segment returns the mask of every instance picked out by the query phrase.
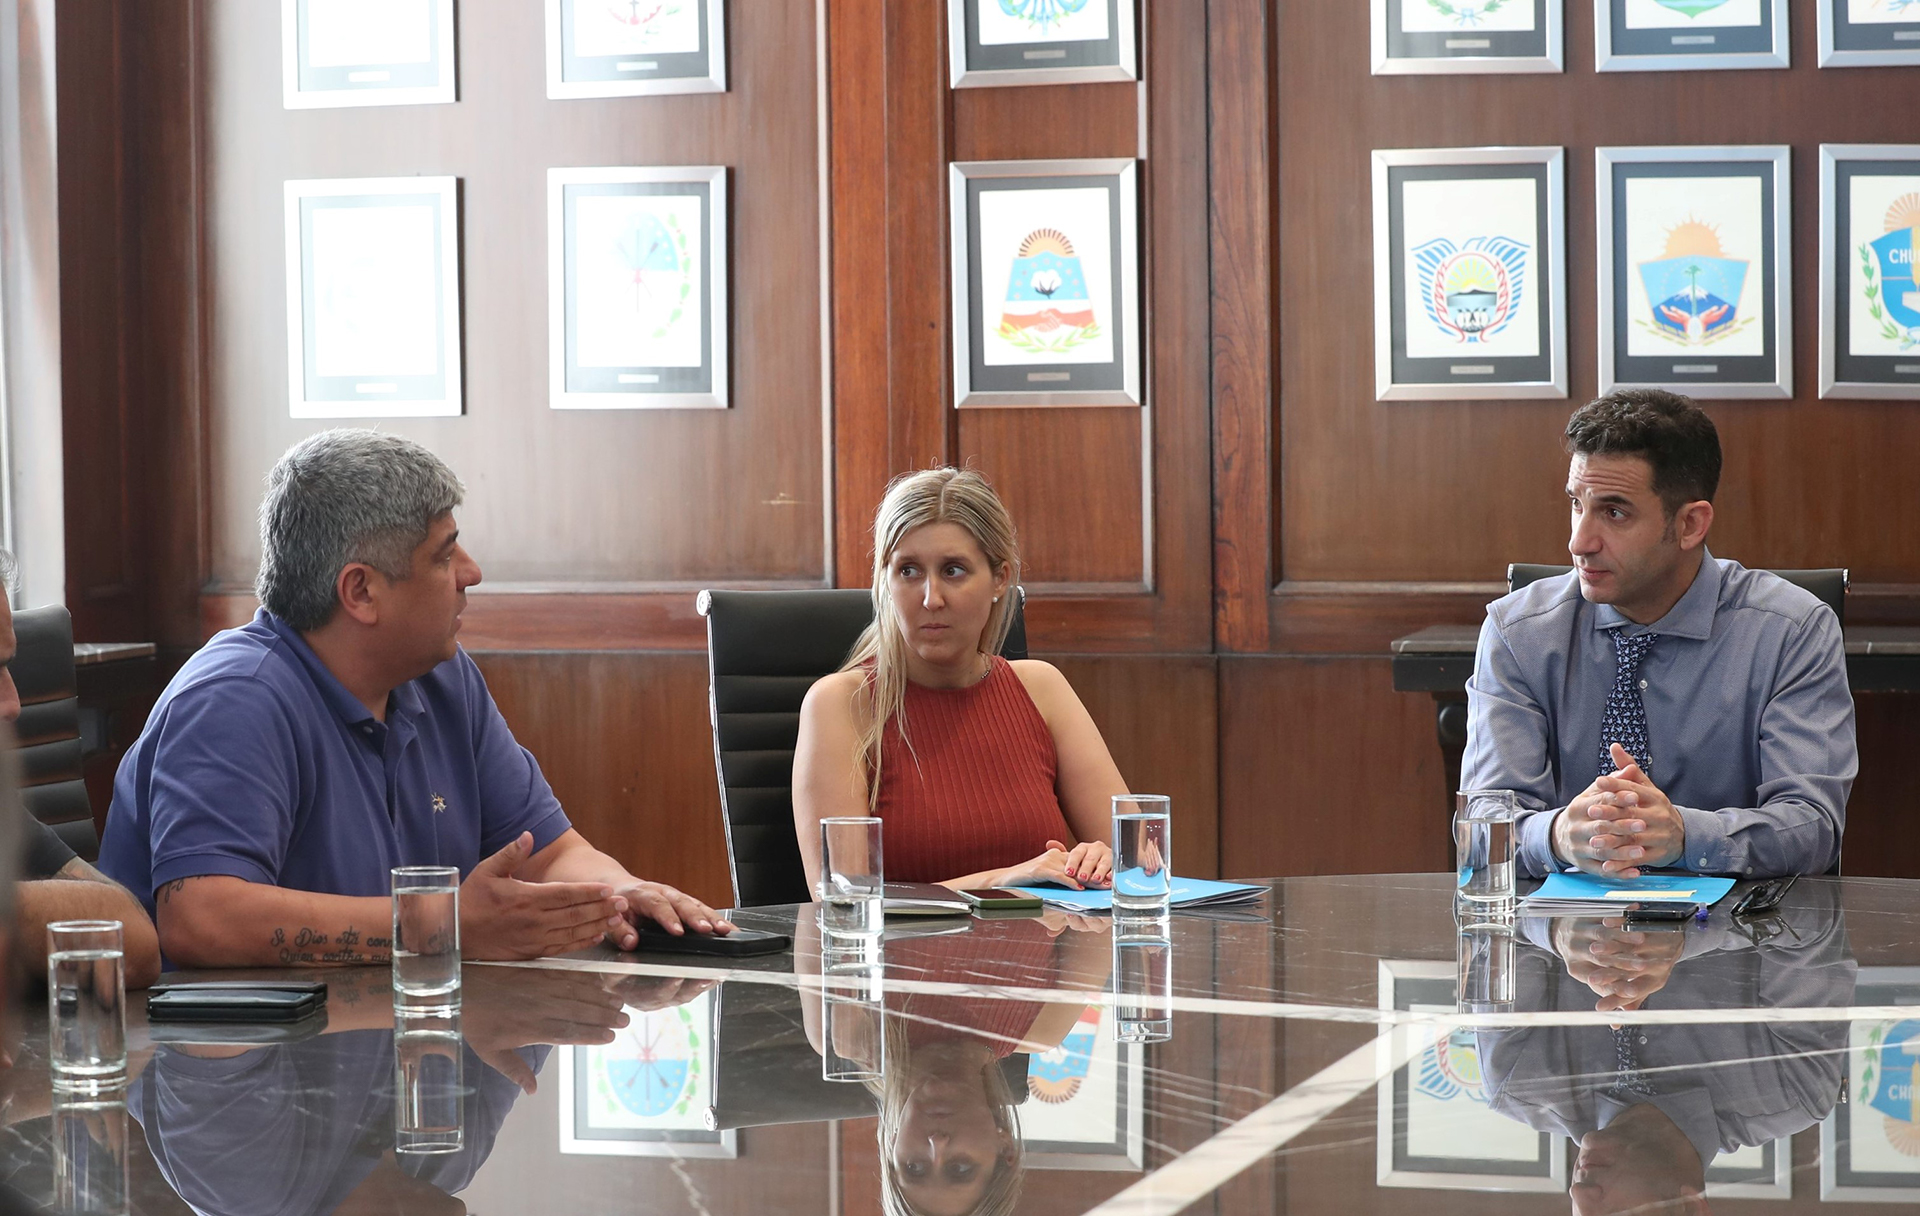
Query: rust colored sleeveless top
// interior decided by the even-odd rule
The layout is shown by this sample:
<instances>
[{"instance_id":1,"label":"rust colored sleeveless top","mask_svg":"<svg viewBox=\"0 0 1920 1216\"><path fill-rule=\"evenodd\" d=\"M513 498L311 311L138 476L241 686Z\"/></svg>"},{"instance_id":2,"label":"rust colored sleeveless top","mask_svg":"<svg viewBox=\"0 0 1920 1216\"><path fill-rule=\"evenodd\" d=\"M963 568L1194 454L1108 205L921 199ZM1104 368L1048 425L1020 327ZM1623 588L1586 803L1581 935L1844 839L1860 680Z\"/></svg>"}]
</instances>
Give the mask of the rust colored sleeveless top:
<instances>
[{"instance_id":1,"label":"rust colored sleeveless top","mask_svg":"<svg viewBox=\"0 0 1920 1216\"><path fill-rule=\"evenodd\" d=\"M1048 839L1069 841L1069 832L1055 789L1058 754L1046 723L1008 661L994 655L988 675L978 683L962 689L930 689L907 682L904 703L910 752L895 720L883 736L881 779L876 814L884 820L884 865L888 880L933 882L1023 862L1045 851Z\"/></svg>"}]
</instances>

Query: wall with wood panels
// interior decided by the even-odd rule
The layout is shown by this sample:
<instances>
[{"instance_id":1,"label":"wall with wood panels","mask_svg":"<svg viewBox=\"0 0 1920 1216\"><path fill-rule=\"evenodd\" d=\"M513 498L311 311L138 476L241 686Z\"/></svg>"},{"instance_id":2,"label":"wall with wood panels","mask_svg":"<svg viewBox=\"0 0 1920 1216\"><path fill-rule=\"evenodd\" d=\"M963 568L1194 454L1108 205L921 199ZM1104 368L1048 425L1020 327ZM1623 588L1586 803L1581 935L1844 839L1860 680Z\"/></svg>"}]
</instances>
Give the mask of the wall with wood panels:
<instances>
[{"instance_id":1,"label":"wall with wood panels","mask_svg":"<svg viewBox=\"0 0 1920 1216\"><path fill-rule=\"evenodd\" d=\"M65 0L61 6L61 187L71 601L83 639L154 637L178 655L251 612L254 496L267 464L312 425L286 419L280 183L286 177L448 172L462 177L467 416L387 424L438 449L470 483L462 524L489 579L475 594L464 635L584 829L638 867L716 899L726 895L693 593L700 585L864 585L871 513L891 475L937 462L975 463L1001 487L1023 532L1032 647L1072 676L1133 785L1175 794L1185 869L1284 874L1443 867L1442 778L1428 700L1391 691L1385 643L1429 622L1474 622L1509 559L1551 560L1563 551L1558 433L1567 411L1594 392L1592 147L1609 143L1788 142L1794 144L1797 399L1710 404L1730 455L1715 547L1755 565L1850 565L1853 621L1920 619L1915 473L1920 413L1899 403L1821 402L1813 391L1817 143L1903 140L1920 72L1816 69L1811 23L1794 25L1791 71L1596 75L1589 0L1569 0L1563 76L1376 78L1368 72L1365 4L1144 3L1140 84L948 89L943 5L864 0L760 0L732 6L729 94L550 103L542 86L538 5L461 5L458 105L296 113L279 108L276 6L241 0ZM1370 148L1555 143L1569 148L1570 400L1375 404L1371 385ZM953 160L1139 156L1146 408L953 409L948 301L947 166ZM734 409L560 414L545 408L545 168L651 162L733 165ZM1896 827L1920 786L1897 759L1920 725L1912 699L1864 696L1850 864L1920 874L1920 838L1904 844Z\"/></svg>"}]
</instances>

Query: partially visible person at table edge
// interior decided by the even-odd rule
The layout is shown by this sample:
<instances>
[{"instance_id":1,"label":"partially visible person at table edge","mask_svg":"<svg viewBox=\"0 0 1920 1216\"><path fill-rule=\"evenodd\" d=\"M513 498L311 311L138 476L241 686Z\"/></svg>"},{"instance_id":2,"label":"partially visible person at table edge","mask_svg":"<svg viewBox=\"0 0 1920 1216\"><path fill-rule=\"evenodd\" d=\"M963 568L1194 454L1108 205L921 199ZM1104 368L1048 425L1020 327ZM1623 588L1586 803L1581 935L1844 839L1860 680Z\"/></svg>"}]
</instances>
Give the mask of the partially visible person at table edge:
<instances>
[{"instance_id":1,"label":"partially visible person at table edge","mask_svg":"<svg viewBox=\"0 0 1920 1216\"><path fill-rule=\"evenodd\" d=\"M158 939L150 917L131 893L77 856L53 830L36 819L21 805L7 813L17 812L25 839L21 854L21 879L14 896L15 961L30 980L45 981L47 958L46 925L62 920L117 920L123 923L124 979L128 988L144 988L158 978L160 967ZM10 667L17 655L17 640L8 593L14 582L15 564L12 555L0 549L0 723L17 724L23 709Z\"/></svg>"},{"instance_id":2,"label":"partially visible person at table edge","mask_svg":"<svg viewBox=\"0 0 1920 1216\"><path fill-rule=\"evenodd\" d=\"M641 917L674 931L729 932L732 926L705 905L669 886L636 878L574 831L533 757L514 740L473 661L456 642L468 589L480 581L480 570L461 545L454 513L465 487L437 457L410 439L345 428L316 434L291 447L270 472L261 511L260 609L249 624L217 634L168 684L118 773L101 856L101 868L137 892L155 914L162 951L172 965L204 967L376 962L389 958L389 868L402 865L455 865L463 877L459 903L462 954L473 959L531 958L581 949L603 940L632 949Z\"/></svg>"},{"instance_id":3,"label":"partially visible person at table edge","mask_svg":"<svg viewBox=\"0 0 1920 1216\"><path fill-rule=\"evenodd\" d=\"M1013 521L985 478L971 470L938 468L901 476L888 488L874 522L873 621L840 671L816 682L802 706L793 784L796 832L811 891L822 874L818 821L829 816L877 815L885 823L884 856L888 880L941 882L953 889L1048 882L1078 889L1111 885L1111 797L1128 791L1095 724L1063 675L1047 662L1000 657L1015 611L1019 564Z\"/></svg>"},{"instance_id":4,"label":"partially visible person at table edge","mask_svg":"<svg viewBox=\"0 0 1920 1216\"><path fill-rule=\"evenodd\" d=\"M1658 389L1623 389L1577 410L1566 426L1572 573L1534 583L1490 604L1468 687L1469 721L1462 788L1515 790L1523 800L1518 858L1522 872L1538 875L1564 868L1632 879L1651 866L1755 877L1824 872L1838 864L1848 792L1857 770L1854 717L1839 621L1817 596L1773 574L1714 557L1706 548L1723 458L1713 421L1690 399Z\"/></svg>"}]
</instances>

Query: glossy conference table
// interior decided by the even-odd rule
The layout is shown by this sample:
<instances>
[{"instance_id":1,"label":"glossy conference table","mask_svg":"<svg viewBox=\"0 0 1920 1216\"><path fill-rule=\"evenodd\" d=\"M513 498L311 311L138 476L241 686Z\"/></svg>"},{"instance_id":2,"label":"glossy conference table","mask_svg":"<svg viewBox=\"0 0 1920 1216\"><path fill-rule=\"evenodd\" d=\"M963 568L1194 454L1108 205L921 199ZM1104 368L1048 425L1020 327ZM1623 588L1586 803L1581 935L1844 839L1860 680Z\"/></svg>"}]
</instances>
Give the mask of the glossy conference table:
<instances>
[{"instance_id":1,"label":"glossy conference table","mask_svg":"<svg viewBox=\"0 0 1920 1216\"><path fill-rule=\"evenodd\" d=\"M1037 1213L1490 1213L1567 1211L1571 1183L1577 1211L1684 1211L1669 1199L1703 1180L1715 1213L1825 1211L1864 1200L1920 1206L1920 882L1802 879L1778 915L1742 924L1720 909L1706 923L1630 936L1596 921L1522 921L1514 946L1511 1012L1456 1014L1456 933L1445 875L1283 879L1258 907L1173 917L1169 1038L1146 1046L1114 1041L1108 921L1049 918L923 924L890 933L884 947L884 1033L821 1035L819 951L804 908L797 951L730 965L606 950L524 964L465 968L460 1152L436 1157L394 1153L396 1034L383 970L332 971L328 1023L283 1043L158 1043L136 1010L126 1106L49 1108L42 1021L30 1015L8 1079L6 1158L16 1188L46 1198L60 1171L108 1189L123 1154L135 1213L880 1213L882 1184L918 1188L922 1211L948 1211L981 1184L1007 1185L1010 1211ZM817 1041L847 1059L886 1062L879 1085L823 1081ZM740 913L744 924L794 929L792 908ZM895 1182L883 1184L877 1110L885 1102ZM1637 984L1645 1000L1639 1011L1600 1010ZM1063 1036L1062 1047L1033 1055L1015 1049Z\"/></svg>"}]
</instances>

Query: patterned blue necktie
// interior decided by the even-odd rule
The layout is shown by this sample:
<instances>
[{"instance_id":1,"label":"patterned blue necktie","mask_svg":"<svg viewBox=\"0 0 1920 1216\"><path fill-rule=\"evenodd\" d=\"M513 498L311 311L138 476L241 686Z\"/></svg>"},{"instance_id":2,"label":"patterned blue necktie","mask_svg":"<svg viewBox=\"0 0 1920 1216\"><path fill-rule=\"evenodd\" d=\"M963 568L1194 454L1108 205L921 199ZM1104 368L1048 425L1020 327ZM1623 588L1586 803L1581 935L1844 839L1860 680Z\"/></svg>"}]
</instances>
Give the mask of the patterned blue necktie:
<instances>
[{"instance_id":1,"label":"patterned blue necktie","mask_svg":"<svg viewBox=\"0 0 1920 1216\"><path fill-rule=\"evenodd\" d=\"M1601 729L1599 775L1608 776L1617 771L1609 750L1612 743L1617 742L1633 757L1650 781L1652 777L1646 716L1637 674L1642 662L1660 635L1650 633L1626 636L1624 629L1614 629L1612 634L1617 656L1616 678L1606 700Z\"/></svg>"}]
</instances>

